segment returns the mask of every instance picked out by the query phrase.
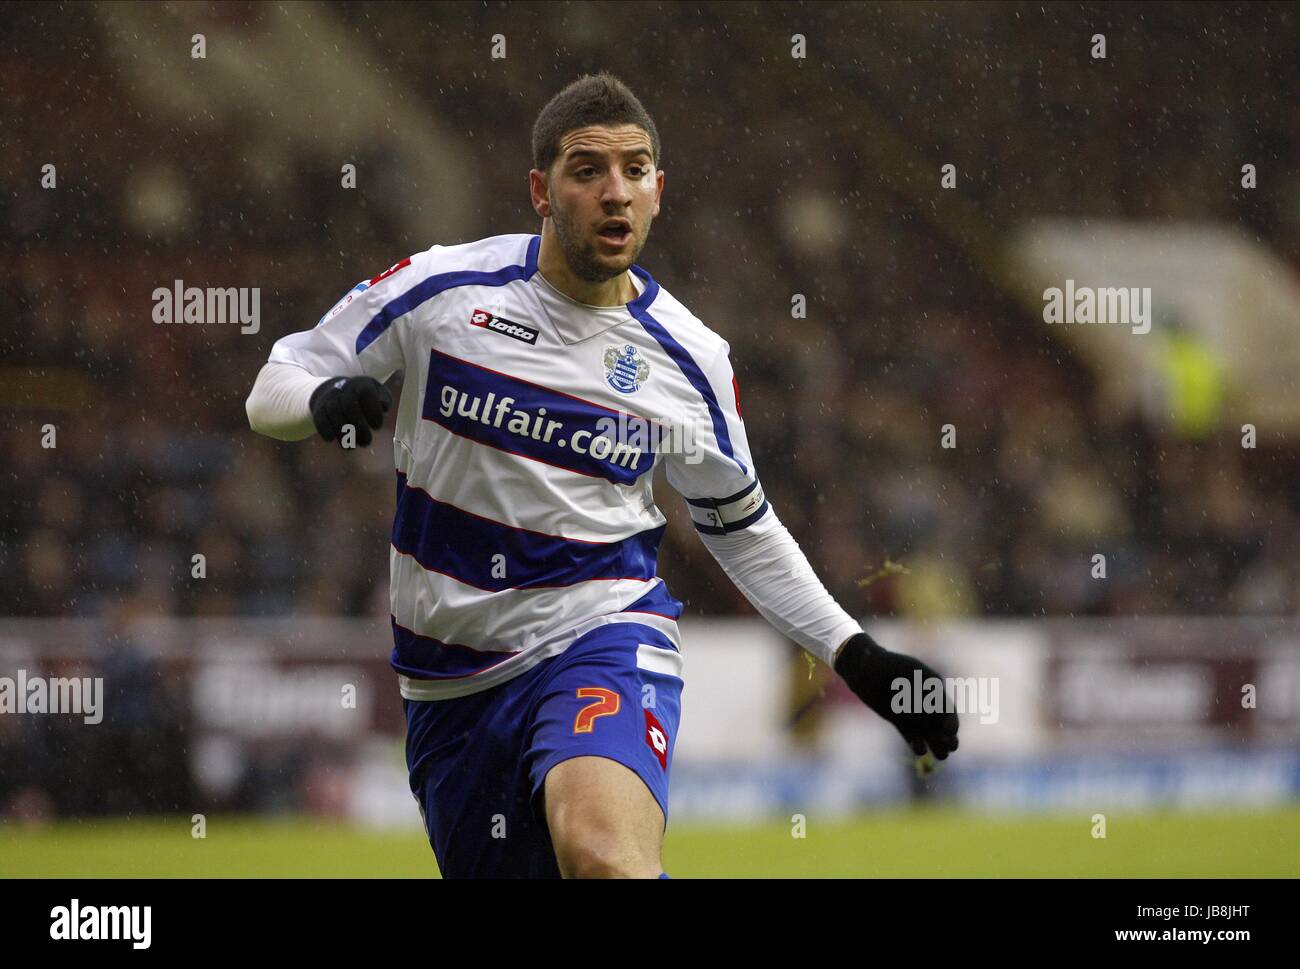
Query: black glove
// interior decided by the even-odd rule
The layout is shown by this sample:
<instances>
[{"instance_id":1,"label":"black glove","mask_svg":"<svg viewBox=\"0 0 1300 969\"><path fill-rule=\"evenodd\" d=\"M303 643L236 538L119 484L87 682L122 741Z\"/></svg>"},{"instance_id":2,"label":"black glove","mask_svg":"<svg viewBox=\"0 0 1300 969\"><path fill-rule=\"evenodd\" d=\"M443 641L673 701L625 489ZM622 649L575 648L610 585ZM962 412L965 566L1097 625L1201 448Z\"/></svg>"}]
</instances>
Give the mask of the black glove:
<instances>
[{"instance_id":1,"label":"black glove","mask_svg":"<svg viewBox=\"0 0 1300 969\"><path fill-rule=\"evenodd\" d=\"M350 424L355 428L355 443L364 448L372 442L371 428L377 429L382 426L384 415L392 405L392 394L373 377L332 377L313 391L309 403L314 424L320 435L328 442L342 437L344 427Z\"/></svg>"},{"instance_id":2,"label":"black glove","mask_svg":"<svg viewBox=\"0 0 1300 969\"><path fill-rule=\"evenodd\" d=\"M920 670L923 687L933 678L943 679L935 671L916 658L886 650L864 633L858 633L846 642L835 662L834 669L868 707L895 726L917 756L925 754L927 746L936 759L943 760L958 747L958 720L951 695L944 689L944 712L924 712L920 706L921 697L909 696L906 713L895 712L891 703L895 695L894 683L897 678L905 679L908 692L913 691L914 671Z\"/></svg>"}]
</instances>

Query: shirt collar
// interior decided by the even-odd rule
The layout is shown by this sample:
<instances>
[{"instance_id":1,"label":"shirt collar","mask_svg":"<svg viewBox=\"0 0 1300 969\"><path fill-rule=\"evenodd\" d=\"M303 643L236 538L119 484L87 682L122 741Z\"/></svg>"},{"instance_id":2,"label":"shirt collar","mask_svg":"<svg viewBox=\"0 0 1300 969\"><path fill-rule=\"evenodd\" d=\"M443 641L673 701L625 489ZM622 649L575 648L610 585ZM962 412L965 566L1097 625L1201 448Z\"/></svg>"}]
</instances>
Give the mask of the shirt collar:
<instances>
[{"instance_id":1,"label":"shirt collar","mask_svg":"<svg viewBox=\"0 0 1300 969\"><path fill-rule=\"evenodd\" d=\"M595 306L577 301L560 291L547 281L539 270L532 274L530 282L549 319L565 344L573 344L599 334L613 327L632 320L633 316L626 304L611 306ZM638 292L634 302L644 294L647 284L636 273L628 271Z\"/></svg>"}]
</instances>

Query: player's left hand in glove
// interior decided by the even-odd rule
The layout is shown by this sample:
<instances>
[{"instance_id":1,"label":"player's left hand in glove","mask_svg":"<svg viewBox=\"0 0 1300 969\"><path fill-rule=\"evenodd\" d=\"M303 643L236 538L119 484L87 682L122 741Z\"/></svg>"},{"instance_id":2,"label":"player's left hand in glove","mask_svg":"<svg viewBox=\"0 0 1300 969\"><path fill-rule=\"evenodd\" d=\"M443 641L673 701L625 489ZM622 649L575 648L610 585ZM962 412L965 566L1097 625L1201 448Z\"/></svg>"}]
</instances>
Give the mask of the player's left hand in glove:
<instances>
[{"instance_id":1,"label":"player's left hand in glove","mask_svg":"<svg viewBox=\"0 0 1300 969\"><path fill-rule=\"evenodd\" d=\"M864 633L858 633L846 642L835 661L834 669L867 706L897 728L916 756L922 757L928 748L935 758L943 760L958 747L958 721L952 698L944 689L943 711L924 712L921 708L921 697L909 696L907 704L901 704L908 712L896 712L892 700L898 694L894 682L901 678L907 685L899 684L899 689L914 690L914 672L920 670L924 692L932 678L942 679L935 671L916 658L886 650Z\"/></svg>"},{"instance_id":2,"label":"player's left hand in glove","mask_svg":"<svg viewBox=\"0 0 1300 969\"><path fill-rule=\"evenodd\" d=\"M309 401L313 421L318 432L327 442L339 439L342 446L346 426L353 425L356 445L366 448L372 441L371 429L379 429L383 423L384 415L392 405L392 394L374 378L364 377L337 377L329 379L314 390Z\"/></svg>"}]
</instances>

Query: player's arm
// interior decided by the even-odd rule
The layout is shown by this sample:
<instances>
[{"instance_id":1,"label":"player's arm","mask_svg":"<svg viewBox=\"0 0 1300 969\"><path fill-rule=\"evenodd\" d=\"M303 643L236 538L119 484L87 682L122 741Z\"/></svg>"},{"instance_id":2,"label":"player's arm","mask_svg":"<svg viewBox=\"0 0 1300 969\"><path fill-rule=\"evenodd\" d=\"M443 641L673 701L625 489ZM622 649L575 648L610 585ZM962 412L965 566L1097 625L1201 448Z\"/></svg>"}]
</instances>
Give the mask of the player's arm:
<instances>
[{"instance_id":1,"label":"player's arm","mask_svg":"<svg viewBox=\"0 0 1300 969\"><path fill-rule=\"evenodd\" d=\"M245 406L251 429L280 440L297 441L317 433L326 440L352 441L363 448L372 441L372 429L380 428L393 399L382 383L404 363L400 326L395 324L400 311L400 297L415 274L409 268L411 260L405 260L390 270L353 288L312 329L284 337L275 343L268 362L260 371Z\"/></svg>"},{"instance_id":2,"label":"player's arm","mask_svg":"<svg viewBox=\"0 0 1300 969\"><path fill-rule=\"evenodd\" d=\"M886 650L877 644L826 590L798 545L763 494L755 472L740 414L738 390L724 346L705 373L716 404L711 415L713 434L702 434L693 454L672 454L666 468L669 483L686 497L698 535L725 573L754 607L774 628L832 667L868 707L893 724L918 756L930 751L940 760L957 748L957 717L953 711L897 714L891 706L894 681L901 677L911 686L913 671L920 671L924 682L939 674L915 658Z\"/></svg>"}]
</instances>

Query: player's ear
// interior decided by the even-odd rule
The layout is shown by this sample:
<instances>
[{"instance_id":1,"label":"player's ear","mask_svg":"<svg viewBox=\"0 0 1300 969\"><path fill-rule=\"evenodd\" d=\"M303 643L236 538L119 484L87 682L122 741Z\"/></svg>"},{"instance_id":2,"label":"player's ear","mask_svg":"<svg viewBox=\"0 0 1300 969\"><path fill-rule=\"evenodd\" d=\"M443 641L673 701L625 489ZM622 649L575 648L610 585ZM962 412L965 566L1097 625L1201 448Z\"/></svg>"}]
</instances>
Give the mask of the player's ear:
<instances>
[{"instance_id":1,"label":"player's ear","mask_svg":"<svg viewBox=\"0 0 1300 969\"><path fill-rule=\"evenodd\" d=\"M660 210L660 201L664 186L665 174L663 170L657 170L656 175L657 190L656 191L656 201L652 217L658 217Z\"/></svg>"},{"instance_id":2,"label":"player's ear","mask_svg":"<svg viewBox=\"0 0 1300 969\"><path fill-rule=\"evenodd\" d=\"M545 174L539 170L533 168L529 173L530 196L535 211L541 218L547 218L550 214L549 187Z\"/></svg>"}]
</instances>

